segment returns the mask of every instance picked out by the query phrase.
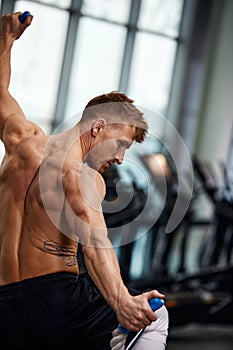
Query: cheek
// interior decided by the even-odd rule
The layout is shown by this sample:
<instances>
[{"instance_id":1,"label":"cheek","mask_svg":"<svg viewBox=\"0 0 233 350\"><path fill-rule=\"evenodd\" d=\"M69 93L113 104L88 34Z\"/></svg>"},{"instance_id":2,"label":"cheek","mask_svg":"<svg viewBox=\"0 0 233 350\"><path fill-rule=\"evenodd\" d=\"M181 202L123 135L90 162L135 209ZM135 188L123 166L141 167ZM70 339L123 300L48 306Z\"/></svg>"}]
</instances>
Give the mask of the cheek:
<instances>
[{"instance_id":1,"label":"cheek","mask_svg":"<svg viewBox=\"0 0 233 350\"><path fill-rule=\"evenodd\" d=\"M105 141L98 146L100 146L99 148L100 152L103 152L103 154L111 154L111 155L116 153L118 150L118 143L116 141L110 140L106 140L108 141Z\"/></svg>"},{"instance_id":2,"label":"cheek","mask_svg":"<svg viewBox=\"0 0 233 350\"><path fill-rule=\"evenodd\" d=\"M104 140L97 144L93 149L93 158L103 163L110 160L114 159L119 153L119 144L117 140L113 138L111 139Z\"/></svg>"},{"instance_id":3,"label":"cheek","mask_svg":"<svg viewBox=\"0 0 233 350\"><path fill-rule=\"evenodd\" d=\"M106 141L104 142L100 144L99 143L98 150L98 154L103 155L108 154L111 146L108 141Z\"/></svg>"},{"instance_id":4,"label":"cheek","mask_svg":"<svg viewBox=\"0 0 233 350\"><path fill-rule=\"evenodd\" d=\"M94 148L93 149L92 157L102 163L103 162L108 161L114 157L117 152L116 147L112 142L108 141L104 141L99 144Z\"/></svg>"}]
</instances>

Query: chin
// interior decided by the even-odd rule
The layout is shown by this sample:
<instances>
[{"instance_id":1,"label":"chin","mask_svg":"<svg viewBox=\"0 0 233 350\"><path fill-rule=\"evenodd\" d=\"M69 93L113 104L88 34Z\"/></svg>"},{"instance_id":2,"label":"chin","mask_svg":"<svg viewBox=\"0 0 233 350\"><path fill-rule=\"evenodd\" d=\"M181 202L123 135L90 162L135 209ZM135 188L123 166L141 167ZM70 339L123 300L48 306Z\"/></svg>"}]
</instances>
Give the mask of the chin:
<instances>
[{"instance_id":1,"label":"chin","mask_svg":"<svg viewBox=\"0 0 233 350\"><path fill-rule=\"evenodd\" d=\"M102 167L97 171L101 174L103 174L107 167Z\"/></svg>"},{"instance_id":2,"label":"chin","mask_svg":"<svg viewBox=\"0 0 233 350\"><path fill-rule=\"evenodd\" d=\"M104 164L103 167L102 165L98 171L100 174L103 174L105 170L109 168L109 164Z\"/></svg>"}]
</instances>

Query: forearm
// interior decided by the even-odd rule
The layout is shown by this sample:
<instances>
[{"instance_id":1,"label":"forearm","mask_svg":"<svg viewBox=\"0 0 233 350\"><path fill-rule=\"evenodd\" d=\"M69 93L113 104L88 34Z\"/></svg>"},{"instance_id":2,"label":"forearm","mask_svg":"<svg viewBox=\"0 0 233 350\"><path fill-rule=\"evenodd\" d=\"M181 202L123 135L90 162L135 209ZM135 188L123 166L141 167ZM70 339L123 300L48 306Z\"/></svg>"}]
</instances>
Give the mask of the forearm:
<instances>
[{"instance_id":1,"label":"forearm","mask_svg":"<svg viewBox=\"0 0 233 350\"><path fill-rule=\"evenodd\" d=\"M2 34L0 38L0 136L2 139L2 134L7 117L13 114L19 108L16 102L10 94L8 90L10 82L11 70L11 66L10 62L11 58L11 52L13 41L10 40Z\"/></svg>"},{"instance_id":2,"label":"forearm","mask_svg":"<svg viewBox=\"0 0 233 350\"><path fill-rule=\"evenodd\" d=\"M128 291L122 280L119 267L118 261L115 252L113 248L98 248L86 246L83 246L83 251L85 262L88 272L105 299L111 306L114 310L118 309L121 300L128 297L129 295Z\"/></svg>"},{"instance_id":3,"label":"forearm","mask_svg":"<svg viewBox=\"0 0 233 350\"><path fill-rule=\"evenodd\" d=\"M4 93L8 90L10 81L11 69L10 60L11 62L11 53L13 42L13 41L8 38L1 35L0 40L0 94Z\"/></svg>"}]
</instances>

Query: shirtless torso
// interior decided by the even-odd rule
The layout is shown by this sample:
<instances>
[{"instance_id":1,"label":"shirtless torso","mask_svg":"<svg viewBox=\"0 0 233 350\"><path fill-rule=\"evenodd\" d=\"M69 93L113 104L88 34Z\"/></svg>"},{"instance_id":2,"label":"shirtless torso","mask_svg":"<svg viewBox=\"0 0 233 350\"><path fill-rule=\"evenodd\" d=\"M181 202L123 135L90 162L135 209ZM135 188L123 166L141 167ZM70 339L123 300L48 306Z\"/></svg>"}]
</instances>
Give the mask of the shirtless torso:
<instances>
[{"instance_id":1,"label":"shirtless torso","mask_svg":"<svg viewBox=\"0 0 233 350\"><path fill-rule=\"evenodd\" d=\"M40 165L43 160L45 146L48 142L48 137L44 135L41 129L32 123L23 121L17 131L12 134L8 134L8 130L15 129L15 124L19 125L20 116L17 115L10 118L5 127L4 137L7 141L6 149L6 153L1 165L0 174L0 213L1 217L0 226L0 255L1 259L0 270L0 284L4 284L21 280L27 278L59 271L66 271L78 273L77 256L77 242L66 237L51 221L44 207L41 196L40 179ZM49 155L49 160L44 160L51 169L47 171L47 177L44 182L51 194L58 194L59 179L56 174L60 175L60 171L56 169L60 166L58 159L59 149L50 148L54 149L54 153ZM47 209L57 211L62 207L57 198L51 198L51 207ZM24 136L23 131L25 127L26 122L27 132ZM69 168L68 163L65 167Z\"/></svg>"}]
</instances>

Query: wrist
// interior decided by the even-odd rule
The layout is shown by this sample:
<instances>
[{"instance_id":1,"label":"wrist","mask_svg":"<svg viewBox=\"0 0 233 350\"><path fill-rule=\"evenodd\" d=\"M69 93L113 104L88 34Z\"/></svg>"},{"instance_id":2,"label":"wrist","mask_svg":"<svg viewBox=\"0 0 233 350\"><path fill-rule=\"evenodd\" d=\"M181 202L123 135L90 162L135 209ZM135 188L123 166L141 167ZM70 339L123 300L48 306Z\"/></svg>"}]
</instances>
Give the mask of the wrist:
<instances>
[{"instance_id":1,"label":"wrist","mask_svg":"<svg viewBox=\"0 0 233 350\"><path fill-rule=\"evenodd\" d=\"M11 49L13 45L15 39L12 37L4 35L5 36L0 36L0 45L1 51L7 51Z\"/></svg>"},{"instance_id":2,"label":"wrist","mask_svg":"<svg viewBox=\"0 0 233 350\"><path fill-rule=\"evenodd\" d=\"M109 303L112 307L115 310L119 310L122 304L126 302L130 296L128 290L124 284L120 286L121 287L117 289L117 292L115 296L110 295L112 296L109 299Z\"/></svg>"}]
</instances>

